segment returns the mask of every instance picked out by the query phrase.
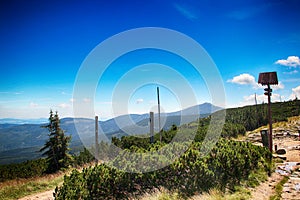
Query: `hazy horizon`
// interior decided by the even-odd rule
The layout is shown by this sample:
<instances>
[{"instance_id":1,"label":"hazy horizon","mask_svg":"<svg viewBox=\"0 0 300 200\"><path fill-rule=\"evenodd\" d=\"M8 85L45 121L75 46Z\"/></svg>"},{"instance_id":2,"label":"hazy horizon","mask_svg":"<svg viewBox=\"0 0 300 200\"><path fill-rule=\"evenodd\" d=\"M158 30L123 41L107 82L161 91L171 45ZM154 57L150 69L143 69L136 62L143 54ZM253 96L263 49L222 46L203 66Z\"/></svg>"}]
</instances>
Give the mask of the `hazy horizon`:
<instances>
[{"instance_id":1,"label":"hazy horizon","mask_svg":"<svg viewBox=\"0 0 300 200\"><path fill-rule=\"evenodd\" d=\"M18 120L23 121L21 120L28 121L36 121L43 120L46 122L48 122L48 116L44 117L36 118L10 118L12 117L5 118L0 118L0 120L7 120L7 121L14 120ZM120 117L126 115L140 115L149 114L149 112L147 113L132 113L124 114L116 116L109 118L104 118L100 116L96 115L98 116L100 121L105 121L113 119L117 117ZM71 116L60 116L59 110L58 112L60 119L71 118L76 118L89 119L94 120L94 118L77 117ZM181 110L174 110L176 111L167 112L161 111L162 116L164 114L165 114L177 112L183 111ZM213 106L215 106L208 102L206 102L201 104L200 104L189 107L183 109L187 109L196 106L200 105L209 104ZM150 111L153 111L155 115L159 113L158 112L157 109L155 109ZM208 113L204 113L202 114L206 114ZM226 109L224 108L223 108L221 109ZM56 112L55 110L54 112ZM8 122L4 122L6 123ZM0 122L1 124L1 121Z\"/></svg>"}]
</instances>

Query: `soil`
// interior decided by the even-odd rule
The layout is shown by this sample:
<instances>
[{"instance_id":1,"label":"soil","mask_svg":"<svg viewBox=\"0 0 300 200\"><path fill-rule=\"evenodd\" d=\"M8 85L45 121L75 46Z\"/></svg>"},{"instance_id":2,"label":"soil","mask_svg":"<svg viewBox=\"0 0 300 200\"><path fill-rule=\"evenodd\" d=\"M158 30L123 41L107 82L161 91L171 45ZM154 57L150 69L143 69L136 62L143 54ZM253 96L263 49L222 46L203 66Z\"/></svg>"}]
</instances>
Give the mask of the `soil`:
<instances>
[{"instance_id":1,"label":"soil","mask_svg":"<svg viewBox=\"0 0 300 200\"><path fill-rule=\"evenodd\" d=\"M21 198L18 200L52 200L54 199L53 195L54 189L52 190L50 190L42 192L32 195Z\"/></svg>"}]
</instances>

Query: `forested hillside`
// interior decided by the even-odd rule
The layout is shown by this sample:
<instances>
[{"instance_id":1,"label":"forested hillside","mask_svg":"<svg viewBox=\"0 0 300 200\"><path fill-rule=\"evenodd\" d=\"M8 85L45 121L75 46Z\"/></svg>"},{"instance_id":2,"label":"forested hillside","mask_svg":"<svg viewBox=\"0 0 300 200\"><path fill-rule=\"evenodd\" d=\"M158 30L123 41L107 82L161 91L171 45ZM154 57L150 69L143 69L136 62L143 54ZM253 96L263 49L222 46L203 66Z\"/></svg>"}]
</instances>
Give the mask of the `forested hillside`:
<instances>
[{"instance_id":1,"label":"forested hillside","mask_svg":"<svg viewBox=\"0 0 300 200\"><path fill-rule=\"evenodd\" d=\"M253 130L261 126L268 124L268 114L267 116L268 108L268 104L260 104L258 105L248 106L237 108L226 109L226 121L235 124L240 124L244 126L247 131ZM300 115L300 100L296 99L292 101L271 103L272 116L273 122L286 121L288 117L296 116Z\"/></svg>"}]
</instances>

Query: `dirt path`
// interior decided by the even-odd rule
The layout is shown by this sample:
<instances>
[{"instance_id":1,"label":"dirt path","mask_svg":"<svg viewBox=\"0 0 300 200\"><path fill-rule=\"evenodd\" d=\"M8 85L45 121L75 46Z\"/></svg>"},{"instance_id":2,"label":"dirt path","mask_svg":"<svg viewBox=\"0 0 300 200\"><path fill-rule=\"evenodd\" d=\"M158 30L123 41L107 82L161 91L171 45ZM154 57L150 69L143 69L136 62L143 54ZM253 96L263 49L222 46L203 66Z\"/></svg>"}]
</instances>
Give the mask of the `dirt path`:
<instances>
[{"instance_id":1,"label":"dirt path","mask_svg":"<svg viewBox=\"0 0 300 200\"><path fill-rule=\"evenodd\" d=\"M50 190L42 192L28 196L18 199L21 200L38 200L36 199L41 200L52 200L54 199L53 195L54 189L52 190Z\"/></svg>"},{"instance_id":2,"label":"dirt path","mask_svg":"<svg viewBox=\"0 0 300 200\"><path fill-rule=\"evenodd\" d=\"M269 197L273 195L275 191L275 186L282 178L282 176L277 173L273 173L268 179L266 182L264 182L254 189L253 190L251 193L252 195L252 199L255 200L264 200L269 199Z\"/></svg>"},{"instance_id":3,"label":"dirt path","mask_svg":"<svg viewBox=\"0 0 300 200\"><path fill-rule=\"evenodd\" d=\"M262 183L251 192L252 196L251 200L263 200L268 199L275 194L275 186L282 180L285 175L289 178L287 182L283 186L282 192L281 195L281 199L288 200L300 200L300 176L299 165L297 166L295 162L287 162L283 164L278 166L276 171L268 178L268 180ZM282 170L284 165L285 166L290 166L291 164L295 166L289 168L292 170L286 169ZM281 174L286 174L284 175Z\"/></svg>"},{"instance_id":4,"label":"dirt path","mask_svg":"<svg viewBox=\"0 0 300 200\"><path fill-rule=\"evenodd\" d=\"M282 180L283 176L288 176L289 180L283 186L282 194L281 195L281 199L288 200L300 200L300 143L298 130L300 126L300 117L294 117L290 118L288 122L282 122L274 125L277 126L274 130L273 136L273 144L277 146L278 149L284 149L287 153L281 156L285 157L284 163L277 164L275 172L269 177L267 181L261 184L257 187L251 192L253 200L261 200L268 199L275 194L275 186ZM249 135L247 140L255 143L261 146L261 138L260 134L257 130L256 133Z\"/></svg>"},{"instance_id":5,"label":"dirt path","mask_svg":"<svg viewBox=\"0 0 300 200\"><path fill-rule=\"evenodd\" d=\"M55 188L53 188L53 189L37 193L26 196L18 199L19 200L52 200L54 199L53 194L55 190ZM84 168L88 167L93 166L96 164L93 162L88 164L87 164L81 167L75 169L77 169L80 173ZM63 174L64 175L68 175L70 174L72 170L69 170L69 171ZM57 186L59 186L63 183L61 183Z\"/></svg>"}]
</instances>

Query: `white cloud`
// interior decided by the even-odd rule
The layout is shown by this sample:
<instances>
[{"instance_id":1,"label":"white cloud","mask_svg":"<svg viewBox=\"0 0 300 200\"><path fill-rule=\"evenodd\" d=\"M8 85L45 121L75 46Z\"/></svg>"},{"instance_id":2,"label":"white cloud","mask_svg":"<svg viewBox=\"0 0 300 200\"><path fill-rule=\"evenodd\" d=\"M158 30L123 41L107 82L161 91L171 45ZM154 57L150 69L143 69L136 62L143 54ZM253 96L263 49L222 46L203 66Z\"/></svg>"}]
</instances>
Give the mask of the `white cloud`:
<instances>
[{"instance_id":1,"label":"white cloud","mask_svg":"<svg viewBox=\"0 0 300 200\"><path fill-rule=\"evenodd\" d=\"M141 98L140 98L136 100L136 104L140 104L143 103L144 100Z\"/></svg>"},{"instance_id":2,"label":"white cloud","mask_svg":"<svg viewBox=\"0 0 300 200\"><path fill-rule=\"evenodd\" d=\"M241 85L249 85L253 87L253 89L262 89L266 87L261 85L257 83L255 80L254 76L253 76L249 74L245 73L237 76L233 77L234 78L227 81L228 82ZM272 85L271 88L273 88L275 90L284 89L284 84L281 82L279 82L278 85Z\"/></svg>"},{"instance_id":3,"label":"white cloud","mask_svg":"<svg viewBox=\"0 0 300 200\"><path fill-rule=\"evenodd\" d=\"M272 93L271 100L273 102L279 102L283 100L284 98L284 96L280 96L282 95L276 93ZM266 94L265 96L267 97ZM266 100L265 102L267 102Z\"/></svg>"},{"instance_id":4,"label":"white cloud","mask_svg":"<svg viewBox=\"0 0 300 200\"><path fill-rule=\"evenodd\" d=\"M272 85L271 88L275 90L285 89L283 88L285 87L284 84L280 81L279 80L278 85Z\"/></svg>"},{"instance_id":5,"label":"white cloud","mask_svg":"<svg viewBox=\"0 0 300 200\"><path fill-rule=\"evenodd\" d=\"M253 86L253 89L258 90L259 89L263 89L267 87L257 83L255 83L251 86Z\"/></svg>"},{"instance_id":6,"label":"white cloud","mask_svg":"<svg viewBox=\"0 0 300 200\"><path fill-rule=\"evenodd\" d=\"M252 75L245 73L243 74L241 74L237 76L233 77L234 78L227 81L228 82L229 82L241 85L254 85L256 84L255 79Z\"/></svg>"},{"instance_id":7,"label":"white cloud","mask_svg":"<svg viewBox=\"0 0 300 200\"><path fill-rule=\"evenodd\" d=\"M290 67L296 67L300 66L300 58L297 56L290 56L286 59L281 59L276 61L275 64L277 64Z\"/></svg>"},{"instance_id":8,"label":"white cloud","mask_svg":"<svg viewBox=\"0 0 300 200\"><path fill-rule=\"evenodd\" d=\"M72 97L69 101L73 103L74 101L75 103L75 99L73 98Z\"/></svg>"},{"instance_id":9,"label":"white cloud","mask_svg":"<svg viewBox=\"0 0 300 200\"><path fill-rule=\"evenodd\" d=\"M255 105L255 94L251 94L253 95L245 96L243 97L243 101L239 103L239 106L254 105ZM256 95L256 100L258 104L265 103L269 102L268 101L268 97L266 95L262 94L258 95ZM284 96L279 95L281 94L272 93L271 100L273 102L277 102L282 100L283 98L284 100Z\"/></svg>"},{"instance_id":10,"label":"white cloud","mask_svg":"<svg viewBox=\"0 0 300 200\"><path fill-rule=\"evenodd\" d=\"M277 85L273 85L269 86L272 88L270 89L276 90L280 90L285 88L284 84L283 84L280 80ZM256 83L253 85L253 88L257 90L258 89L263 89L268 87L266 86L264 86L260 84Z\"/></svg>"},{"instance_id":11,"label":"white cloud","mask_svg":"<svg viewBox=\"0 0 300 200\"><path fill-rule=\"evenodd\" d=\"M246 105L251 105L255 104L255 94L251 94L253 95L245 96L243 98L243 102L242 102L239 104ZM267 99L265 95L263 94L259 95L256 95L256 100L258 104L263 102Z\"/></svg>"},{"instance_id":12,"label":"white cloud","mask_svg":"<svg viewBox=\"0 0 300 200\"><path fill-rule=\"evenodd\" d=\"M295 88L292 88L292 94L290 95L290 99L295 99L296 97L299 98L300 96L300 85Z\"/></svg>"}]
</instances>

